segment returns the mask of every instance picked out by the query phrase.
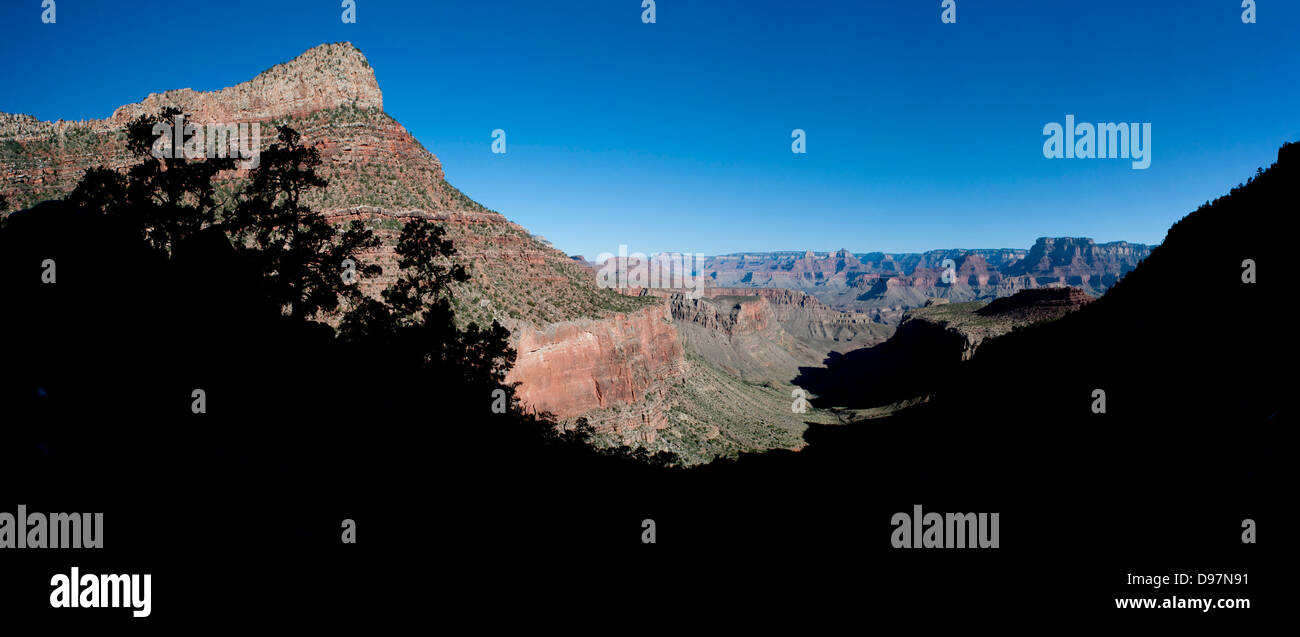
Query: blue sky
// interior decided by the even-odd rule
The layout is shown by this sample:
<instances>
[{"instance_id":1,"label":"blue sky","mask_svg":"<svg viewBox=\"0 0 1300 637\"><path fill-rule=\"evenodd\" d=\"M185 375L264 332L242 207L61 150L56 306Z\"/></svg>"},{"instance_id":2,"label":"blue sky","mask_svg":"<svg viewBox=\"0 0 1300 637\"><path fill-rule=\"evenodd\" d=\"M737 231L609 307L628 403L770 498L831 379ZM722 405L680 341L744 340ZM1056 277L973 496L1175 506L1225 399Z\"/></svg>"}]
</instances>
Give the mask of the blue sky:
<instances>
[{"instance_id":1,"label":"blue sky","mask_svg":"<svg viewBox=\"0 0 1300 637\"><path fill-rule=\"evenodd\" d=\"M170 88L213 90L236 84L319 43L350 40L368 56L384 92L385 109L442 160L449 182L569 253L681 251L708 253L804 249L903 252L942 248L1026 247L1038 236L1089 236L1101 241L1160 242L1170 224L1270 163L1282 141L1300 139L1300 1L1257 0L1257 24L1242 24L1240 0L957 0L957 24L941 23L941 0L763 1L658 0L655 24L642 24L641 0L543 1L357 0L357 23L343 24L338 0L186 2L184 13L161 1L57 0L57 23L42 25L40 0L6 0L0 14L1 110L51 119L105 118L118 106ZM1152 164L1135 171L1127 160L1045 159L1042 128L1070 114L1082 122L1151 122ZM791 130L807 130L807 154L791 153ZM507 131L507 154L491 154L491 131Z\"/></svg>"}]
</instances>

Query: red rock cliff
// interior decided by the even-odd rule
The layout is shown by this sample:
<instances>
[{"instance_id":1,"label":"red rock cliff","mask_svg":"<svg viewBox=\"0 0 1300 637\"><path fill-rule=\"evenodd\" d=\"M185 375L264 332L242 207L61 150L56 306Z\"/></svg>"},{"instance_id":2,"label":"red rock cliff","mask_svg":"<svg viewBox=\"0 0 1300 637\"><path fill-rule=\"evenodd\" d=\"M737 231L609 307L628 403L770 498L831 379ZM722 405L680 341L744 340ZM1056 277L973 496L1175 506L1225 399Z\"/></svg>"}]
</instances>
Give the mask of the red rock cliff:
<instances>
[{"instance_id":1,"label":"red rock cliff","mask_svg":"<svg viewBox=\"0 0 1300 637\"><path fill-rule=\"evenodd\" d=\"M520 381L519 394L522 402L539 411L548 411L561 418L572 418L591 410L642 401L651 393L661 391L665 382L680 374L684 363L682 347L667 304L663 303L628 314L619 314L603 319L585 319L552 324L539 329L523 329L518 332L517 359L507 381ZM636 428L641 423L625 423L625 428Z\"/></svg>"}]
</instances>

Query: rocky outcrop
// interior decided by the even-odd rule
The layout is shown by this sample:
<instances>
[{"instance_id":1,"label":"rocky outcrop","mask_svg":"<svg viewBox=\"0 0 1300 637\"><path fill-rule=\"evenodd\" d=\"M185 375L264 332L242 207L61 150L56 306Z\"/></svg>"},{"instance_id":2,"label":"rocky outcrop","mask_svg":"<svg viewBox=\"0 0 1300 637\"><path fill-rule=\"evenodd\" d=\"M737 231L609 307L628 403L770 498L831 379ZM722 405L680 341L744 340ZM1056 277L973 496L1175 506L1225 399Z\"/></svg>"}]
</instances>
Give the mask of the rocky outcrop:
<instances>
[{"instance_id":1,"label":"rocky outcrop","mask_svg":"<svg viewBox=\"0 0 1300 637\"><path fill-rule=\"evenodd\" d=\"M164 106L175 106L199 121L239 121L266 120L307 114L347 105L359 109L383 109L383 98L373 70L361 51L348 42L316 46L288 62L276 65L259 74L250 81L213 92L196 92L188 88L150 95L139 103L118 108L110 119L114 124L121 124L142 114L154 113Z\"/></svg>"},{"instance_id":2,"label":"rocky outcrop","mask_svg":"<svg viewBox=\"0 0 1300 637\"><path fill-rule=\"evenodd\" d=\"M1064 288L1039 288L1023 290L1012 296L995 299L975 312L981 316L988 317L1001 317L1020 322L1030 323L1056 318L1077 310L1094 300L1090 295L1077 288L1068 287Z\"/></svg>"},{"instance_id":3,"label":"rocky outcrop","mask_svg":"<svg viewBox=\"0 0 1300 637\"><path fill-rule=\"evenodd\" d=\"M784 331L770 302L762 296L709 295L693 299L680 291L640 290L641 298L658 301L672 318L671 333L679 340L680 348L669 352L638 349L609 353L600 344L604 323L580 322L580 326L523 333L519 359L513 374L531 375L530 368L565 369L563 378L535 373L533 387L547 396L571 396L585 404L596 402L607 406L589 412L561 403L550 403L552 410L582 416L613 444L639 444L651 450L672 451L690 465L741 452L802 448L805 423L834 421L828 414L791 410L791 381L803 366L820 365L827 352L810 348ZM634 373L590 372L590 368L614 365L629 357L629 371L656 368L663 371L647 379ZM629 379L621 393L615 393L596 379L609 376ZM670 337L667 333L645 345L656 347ZM529 395L525 398L536 404L547 404Z\"/></svg>"},{"instance_id":4,"label":"rocky outcrop","mask_svg":"<svg viewBox=\"0 0 1300 637\"><path fill-rule=\"evenodd\" d=\"M675 293L669 300L672 314L678 326L686 350L735 377L749 382L780 386L787 385L798 373L800 367L820 364L827 352L823 349L810 347L785 331L775 315L773 305L763 296L737 296L717 295L694 299Z\"/></svg>"},{"instance_id":5,"label":"rocky outcrop","mask_svg":"<svg viewBox=\"0 0 1300 637\"><path fill-rule=\"evenodd\" d=\"M659 391L656 387L681 361L681 347L663 300L628 296L598 288L587 270L537 236L475 202L445 181L441 162L383 110L383 97L367 59L349 43L321 45L242 84L209 93L184 89L155 94L115 110L110 118L79 122L43 122L29 116L0 114L0 190L14 210L69 193L89 167L102 166L124 172L134 161L127 151L123 125L137 116L176 106L195 124L257 122L262 125L261 149L274 142L275 126L289 125L321 153L320 174L330 183L305 195L306 203L339 224L363 219L385 243L366 257L383 267L383 274L360 280L363 291L374 296L398 275L393 247L406 219L421 217L443 223L472 279L454 287L454 305L461 323L498 321L511 330L520 358L512 375L528 408L569 416L623 402L636 404ZM234 170L222 175L221 196L238 190L247 174ZM643 427L650 417L611 421L610 427Z\"/></svg>"},{"instance_id":6,"label":"rocky outcrop","mask_svg":"<svg viewBox=\"0 0 1300 637\"><path fill-rule=\"evenodd\" d=\"M1045 238L1038 239L1025 258L1006 268L1005 273L1008 277L1025 276L1032 277L1038 285L1051 283L1096 288L1109 288L1122 276L1133 269L1150 251L1149 247L1125 242L1114 242L1100 245L1087 238Z\"/></svg>"},{"instance_id":7,"label":"rocky outcrop","mask_svg":"<svg viewBox=\"0 0 1300 637\"><path fill-rule=\"evenodd\" d=\"M539 412L550 412L563 419L572 418L591 410L639 403L651 398L662 400L667 381L682 373L683 355L681 344L666 303L627 314L619 314L599 319L585 319L552 324L541 328L518 330L517 360L508 377L508 382L520 381L519 396L524 404ZM668 426L664 413L643 413L643 417L607 426L606 430L630 430L642 427L657 430Z\"/></svg>"},{"instance_id":8,"label":"rocky outcrop","mask_svg":"<svg viewBox=\"0 0 1300 637\"><path fill-rule=\"evenodd\" d=\"M728 335L733 335L746 332L759 332L775 324L775 316L769 303L762 296L742 296L736 297L714 296L698 299L692 299L680 294L675 294L669 299L673 318Z\"/></svg>"},{"instance_id":9,"label":"rocky outcrop","mask_svg":"<svg viewBox=\"0 0 1300 637\"><path fill-rule=\"evenodd\" d=\"M1081 308L1094 299L1083 291L1073 288L1026 289L1012 296L997 299L987 304L975 303L934 303L907 313L894 337L901 341L927 341L951 344L947 347L958 360L968 360L973 357L979 346L988 340L1009 333L1017 328L1046 320L1058 318Z\"/></svg>"},{"instance_id":10,"label":"rocky outcrop","mask_svg":"<svg viewBox=\"0 0 1300 637\"><path fill-rule=\"evenodd\" d=\"M127 123L140 115L157 113L164 107L179 107L192 122L240 122L263 121L308 114L344 106L362 109L383 109L382 95L373 71L363 54L349 42L316 46L288 62L276 65L259 74L250 81L216 91L200 92L187 88L151 94L139 102L118 107L110 117L98 120L45 122L27 115L0 114L0 138L21 140L46 137L51 134L85 128L97 133L116 133Z\"/></svg>"},{"instance_id":11,"label":"rocky outcrop","mask_svg":"<svg viewBox=\"0 0 1300 637\"><path fill-rule=\"evenodd\" d=\"M142 114L155 114L168 107L180 108L192 124L255 122L267 124L342 109L382 113L382 95L370 65L360 51L347 42L317 46L291 61L272 67L247 82L216 91L201 92L186 88L150 95L139 102L117 108L110 117L98 120L45 122L28 115L0 114L0 191L20 206L59 196L73 188L86 169L101 165L121 171L133 161L125 146L124 125ZM362 131L356 140L332 134L329 141L399 158L404 147L419 146L406 131L390 119L389 131ZM443 169L431 155L431 176L441 181ZM261 142L263 148L273 141L274 131L265 130ZM306 135L308 142L319 143L326 140Z\"/></svg>"},{"instance_id":12,"label":"rocky outcrop","mask_svg":"<svg viewBox=\"0 0 1300 637\"><path fill-rule=\"evenodd\" d=\"M787 333L811 348L823 351L844 351L883 342L893 333L893 328L863 312L846 312L828 307L807 293L786 288L705 287L699 296L707 300L723 297L749 297L763 300L775 321ZM665 298L684 297L673 304L674 318L699 322L694 318L688 318L682 313L699 309L709 313L716 304L701 308L699 304L686 303L688 289L636 288L626 293Z\"/></svg>"},{"instance_id":13,"label":"rocky outcrop","mask_svg":"<svg viewBox=\"0 0 1300 637\"><path fill-rule=\"evenodd\" d=\"M809 345L829 351L842 351L876 344L885 340L893 333L893 328L863 312L847 312L828 307L816 298L802 291L780 288L706 288L705 295L722 296L757 295L768 302L776 319L785 331Z\"/></svg>"}]
</instances>

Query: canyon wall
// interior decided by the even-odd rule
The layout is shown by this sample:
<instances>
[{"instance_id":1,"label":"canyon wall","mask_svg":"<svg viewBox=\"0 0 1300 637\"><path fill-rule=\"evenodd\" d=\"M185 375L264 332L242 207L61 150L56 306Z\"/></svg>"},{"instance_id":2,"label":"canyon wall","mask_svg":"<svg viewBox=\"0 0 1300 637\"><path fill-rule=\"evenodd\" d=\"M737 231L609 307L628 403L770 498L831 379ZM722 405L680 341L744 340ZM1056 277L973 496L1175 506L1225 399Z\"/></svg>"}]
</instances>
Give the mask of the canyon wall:
<instances>
[{"instance_id":1,"label":"canyon wall","mask_svg":"<svg viewBox=\"0 0 1300 637\"><path fill-rule=\"evenodd\" d=\"M767 299L761 296L747 296L727 297L723 295L710 295L700 299L691 299L681 294L673 294L669 301L673 317L678 320L688 322L727 335L761 332L776 324L776 317Z\"/></svg>"},{"instance_id":2,"label":"canyon wall","mask_svg":"<svg viewBox=\"0 0 1300 637\"><path fill-rule=\"evenodd\" d=\"M687 351L697 355L733 376L748 382L777 386L788 385L799 373L800 367L820 365L827 353L825 349L809 346L787 332L777 318L773 305L764 296L737 296L717 295L694 299L676 293L670 299L670 305Z\"/></svg>"},{"instance_id":3,"label":"canyon wall","mask_svg":"<svg viewBox=\"0 0 1300 637\"><path fill-rule=\"evenodd\" d=\"M531 410L550 412L562 419L574 418L592 410L646 402L649 398L660 403L671 380L682 373L684 364L682 346L666 302L627 314L618 314L600 319L584 319L551 324L541 328L522 328L518 329L517 360L507 380L520 382L519 397ZM639 415L601 427L606 431L625 432L640 428L659 431L668 425L665 414L642 410Z\"/></svg>"},{"instance_id":4,"label":"canyon wall","mask_svg":"<svg viewBox=\"0 0 1300 637\"><path fill-rule=\"evenodd\" d=\"M848 312L829 307L807 293L787 288L718 287L706 285L700 295L704 299L723 297L756 297L762 299L766 310L785 332L823 354L830 351L845 351L882 342L892 334L894 328L864 312ZM623 290L625 294L666 298L684 297L688 290L656 288L630 288ZM675 318L683 319L677 313L685 307L679 299L673 306ZM588 263L588 270L595 270Z\"/></svg>"},{"instance_id":5,"label":"canyon wall","mask_svg":"<svg viewBox=\"0 0 1300 637\"><path fill-rule=\"evenodd\" d=\"M347 42L315 47L236 86L209 92L181 89L152 94L137 103L118 107L108 119L47 122L25 115L0 114L0 190L14 210L70 193L87 169L101 165L124 173L135 161L126 148L125 125L138 116L176 106L192 124L259 122L262 151L275 141L277 126L290 126L302 135L302 144L318 148L322 162L318 172L329 184L305 194L304 202L337 224L362 219L384 243L365 257L383 267L382 274L359 281L364 293L375 296L399 275L393 249L405 221L418 216L444 225L472 279L453 286L453 303L460 323L499 321L511 331L520 359L512 375L528 408L566 417L613 405L646 403L682 363L680 344L662 299L631 297L597 287L584 267L499 213L483 207L446 182L440 161L383 110L383 99L372 68L362 53ZM236 169L219 175L218 198L229 198L241 188L248 173ZM651 419L633 415L608 422L611 428L640 428Z\"/></svg>"},{"instance_id":6,"label":"canyon wall","mask_svg":"<svg viewBox=\"0 0 1300 637\"><path fill-rule=\"evenodd\" d=\"M958 249L899 254L872 253L856 254L843 249L832 253L804 252L746 253L706 258L703 273L709 283L716 287L785 288L806 292L834 309L864 313L873 321L897 326L907 310L924 306L927 299L944 298L956 302L984 300L1007 296L1026 289L1072 286L1099 297L1150 253L1152 247L1123 241L1099 244L1088 238L1043 238L1038 239L1030 249ZM946 261L950 259L954 274L945 281Z\"/></svg>"},{"instance_id":7,"label":"canyon wall","mask_svg":"<svg viewBox=\"0 0 1300 637\"><path fill-rule=\"evenodd\" d=\"M779 288L710 287L705 290L705 296L736 296L757 295L768 302L776 319L786 332L813 347L827 351L842 351L876 344L885 340L892 334L893 328L862 312L847 312L826 306L815 297L798 290Z\"/></svg>"}]
</instances>

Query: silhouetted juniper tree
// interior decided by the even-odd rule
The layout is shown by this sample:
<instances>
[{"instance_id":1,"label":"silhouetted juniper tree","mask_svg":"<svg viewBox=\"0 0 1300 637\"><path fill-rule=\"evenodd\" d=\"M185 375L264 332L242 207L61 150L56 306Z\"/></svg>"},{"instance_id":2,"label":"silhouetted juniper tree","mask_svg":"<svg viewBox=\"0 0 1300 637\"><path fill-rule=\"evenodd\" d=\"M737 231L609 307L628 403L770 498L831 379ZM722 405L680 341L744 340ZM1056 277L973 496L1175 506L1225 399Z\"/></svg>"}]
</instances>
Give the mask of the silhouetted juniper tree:
<instances>
[{"instance_id":1,"label":"silhouetted juniper tree","mask_svg":"<svg viewBox=\"0 0 1300 637\"><path fill-rule=\"evenodd\" d=\"M127 178L116 171L99 166L87 170L78 184L66 200L78 209L96 211L115 216L127 214L129 202L127 196Z\"/></svg>"},{"instance_id":2,"label":"silhouetted juniper tree","mask_svg":"<svg viewBox=\"0 0 1300 637\"><path fill-rule=\"evenodd\" d=\"M360 220L354 220L345 232L341 233L319 213L310 209L303 201L303 195L311 189L324 187L328 182L315 172L321 163L317 148L303 146L299 135L293 128L281 127L277 142L261 153L259 166L252 170L242 197L224 223L236 246L264 276L265 292L289 315L297 319L311 319L319 314L339 311L341 299L358 300L361 293L346 272L349 259L358 276L378 274L380 267L360 262L361 250L378 246L380 242Z\"/></svg>"},{"instance_id":3,"label":"silhouetted juniper tree","mask_svg":"<svg viewBox=\"0 0 1300 637\"><path fill-rule=\"evenodd\" d=\"M181 149L173 149L172 157L156 157L155 152L160 136L155 130L155 125L162 124L172 125L180 111L171 106L154 115L142 115L127 125L127 147L138 162L129 169L123 193L116 189L121 182L113 179L102 168L88 172L89 181L83 180L72 200L79 205L96 205L106 212L121 212L122 208L108 208L119 203L126 204L130 222L153 248L170 254L185 240L214 222L218 206L214 196L214 178L218 173L235 168L235 160L228 158L211 158L200 161L186 159ZM95 197L108 197L101 201Z\"/></svg>"},{"instance_id":4,"label":"silhouetted juniper tree","mask_svg":"<svg viewBox=\"0 0 1300 637\"><path fill-rule=\"evenodd\" d=\"M504 383L506 374L514 361L515 353L508 343L509 332L497 322L484 329L472 322L463 331L456 328L454 310L450 304L451 283L468 281L469 276L462 266L451 262L456 252L452 242L446 238L444 227L416 218L405 224L395 249L402 274L382 293L383 301L368 299L346 317L341 327L344 338L352 340L373 339L389 342L413 358L413 362L440 381L500 388L512 394Z\"/></svg>"}]
</instances>

